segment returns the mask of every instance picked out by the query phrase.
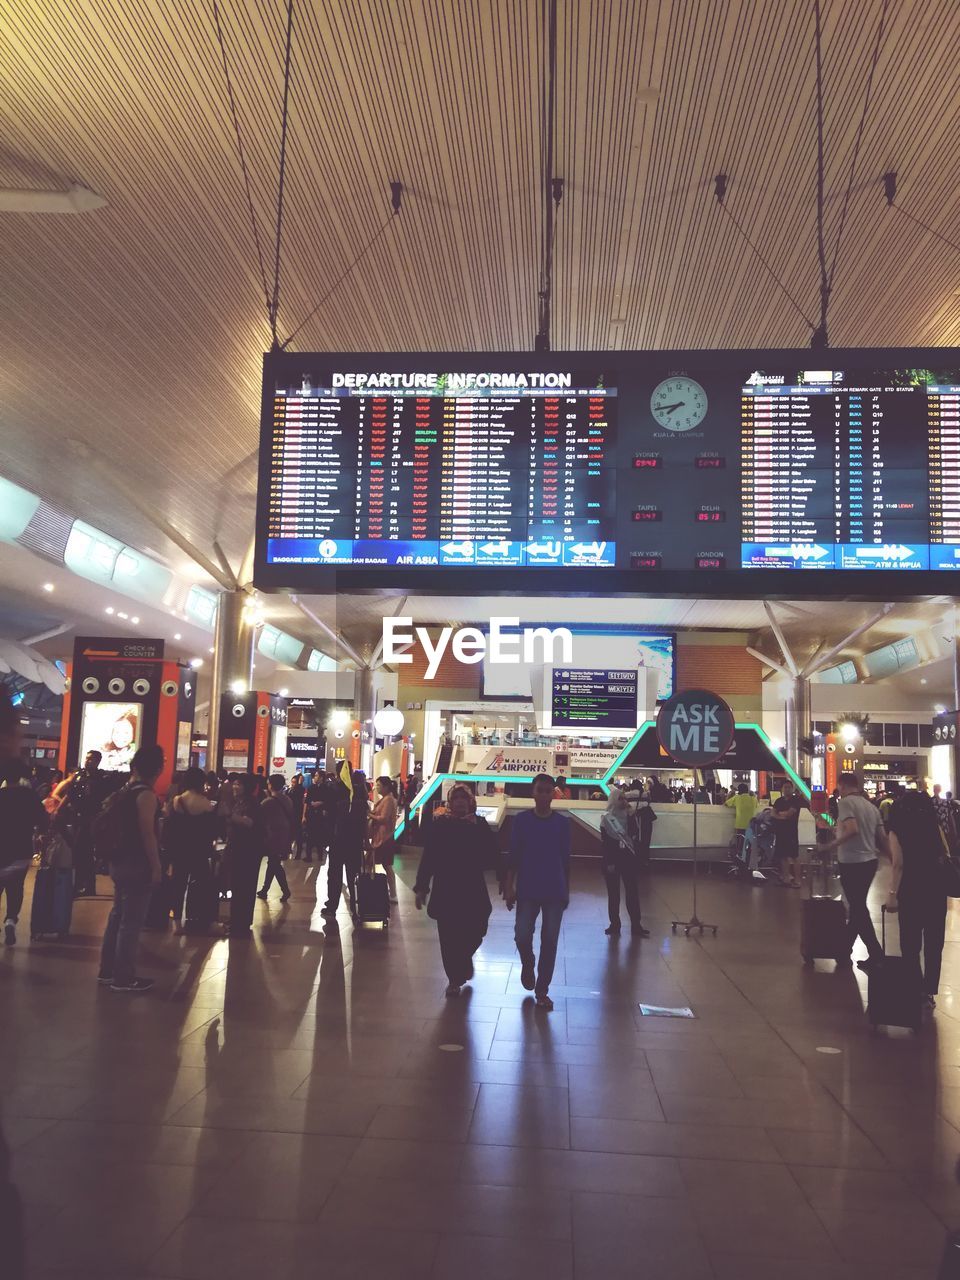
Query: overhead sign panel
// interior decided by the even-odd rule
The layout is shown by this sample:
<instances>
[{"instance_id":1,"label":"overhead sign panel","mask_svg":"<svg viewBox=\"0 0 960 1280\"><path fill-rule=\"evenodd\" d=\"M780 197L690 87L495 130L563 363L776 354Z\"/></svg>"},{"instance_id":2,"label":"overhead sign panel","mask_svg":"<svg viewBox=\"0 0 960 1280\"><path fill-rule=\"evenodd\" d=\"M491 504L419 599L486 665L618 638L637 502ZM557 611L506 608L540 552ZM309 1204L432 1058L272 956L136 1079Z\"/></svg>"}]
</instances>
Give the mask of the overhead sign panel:
<instances>
[{"instance_id":1,"label":"overhead sign panel","mask_svg":"<svg viewBox=\"0 0 960 1280\"><path fill-rule=\"evenodd\" d=\"M450 581L456 575L548 589L576 581L600 589L634 587L686 589L767 593L803 572L820 571L840 590L910 578L918 592L935 585L921 576L960 570L960 352L953 349L831 351L816 369L810 351L375 355L272 353L265 358L258 514L257 579L263 586L307 587L326 569L368 571L354 581Z\"/></svg>"}]
</instances>

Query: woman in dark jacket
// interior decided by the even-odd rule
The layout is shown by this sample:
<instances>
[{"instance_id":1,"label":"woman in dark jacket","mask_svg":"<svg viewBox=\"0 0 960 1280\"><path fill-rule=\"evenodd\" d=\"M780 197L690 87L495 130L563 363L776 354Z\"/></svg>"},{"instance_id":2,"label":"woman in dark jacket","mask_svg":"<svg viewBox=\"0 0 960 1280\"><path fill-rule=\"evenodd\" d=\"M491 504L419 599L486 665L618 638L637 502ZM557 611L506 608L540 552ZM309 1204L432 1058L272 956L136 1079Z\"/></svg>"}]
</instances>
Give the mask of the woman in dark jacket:
<instances>
[{"instance_id":1,"label":"woman in dark jacket","mask_svg":"<svg viewBox=\"0 0 960 1280\"><path fill-rule=\"evenodd\" d=\"M258 803L256 797L257 788L256 779L251 774L240 774L234 784L234 801L227 820L227 838L226 855L231 893L231 903L229 933L231 938L248 938L251 933L259 868L265 851Z\"/></svg>"},{"instance_id":2,"label":"woman in dark jacket","mask_svg":"<svg viewBox=\"0 0 960 1280\"><path fill-rule=\"evenodd\" d=\"M901 955L915 963L919 976L921 945L923 950L922 984L929 1006L933 1009L938 991L945 934L947 898L943 867L946 848L933 802L928 794L921 792L905 792L894 802L889 814L889 838L892 860L892 883L888 910L899 910Z\"/></svg>"},{"instance_id":3,"label":"woman in dark jacket","mask_svg":"<svg viewBox=\"0 0 960 1280\"><path fill-rule=\"evenodd\" d=\"M449 792L446 814L435 819L429 827L414 889L417 909L422 909L429 893L428 915L437 922L442 961L448 980L447 997L459 996L461 987L474 976L473 958L486 933L492 907L483 871L495 858L494 836L484 819L477 816L475 798L467 786L458 783Z\"/></svg>"}]
</instances>

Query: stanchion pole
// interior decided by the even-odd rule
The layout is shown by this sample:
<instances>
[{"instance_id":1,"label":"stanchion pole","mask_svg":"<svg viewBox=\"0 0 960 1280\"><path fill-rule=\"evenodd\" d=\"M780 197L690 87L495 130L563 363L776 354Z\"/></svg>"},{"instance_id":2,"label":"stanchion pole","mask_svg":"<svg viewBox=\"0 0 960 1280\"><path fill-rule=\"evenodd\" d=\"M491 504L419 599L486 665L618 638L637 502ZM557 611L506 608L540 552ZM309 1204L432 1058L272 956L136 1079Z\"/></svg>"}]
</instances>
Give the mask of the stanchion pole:
<instances>
[{"instance_id":1,"label":"stanchion pole","mask_svg":"<svg viewBox=\"0 0 960 1280\"><path fill-rule=\"evenodd\" d=\"M701 921L698 916L698 903L697 898L698 878L698 794L700 787L700 772L696 767L693 771L694 783L693 818L693 908L691 918L685 921L673 920L672 925L672 932L676 933L678 927L683 927L685 936L689 936L692 930L699 930L701 937L705 929L710 928L715 938L719 926Z\"/></svg>"}]
</instances>

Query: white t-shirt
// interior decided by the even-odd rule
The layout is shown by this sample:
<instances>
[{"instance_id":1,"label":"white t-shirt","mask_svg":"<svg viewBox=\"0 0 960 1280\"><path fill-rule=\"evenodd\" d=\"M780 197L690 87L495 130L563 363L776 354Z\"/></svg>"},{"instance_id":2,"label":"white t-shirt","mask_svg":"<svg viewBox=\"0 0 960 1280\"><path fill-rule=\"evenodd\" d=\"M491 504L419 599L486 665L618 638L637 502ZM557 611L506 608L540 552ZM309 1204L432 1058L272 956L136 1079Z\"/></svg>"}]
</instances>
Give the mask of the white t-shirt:
<instances>
[{"instance_id":1,"label":"white t-shirt","mask_svg":"<svg viewBox=\"0 0 960 1280\"><path fill-rule=\"evenodd\" d=\"M882 827L882 820L878 810L863 796L854 794L840 797L838 808L838 827L847 819L853 819L857 826L857 834L838 845L837 850L838 861L842 864L859 863L876 860L878 855L877 830Z\"/></svg>"}]
</instances>

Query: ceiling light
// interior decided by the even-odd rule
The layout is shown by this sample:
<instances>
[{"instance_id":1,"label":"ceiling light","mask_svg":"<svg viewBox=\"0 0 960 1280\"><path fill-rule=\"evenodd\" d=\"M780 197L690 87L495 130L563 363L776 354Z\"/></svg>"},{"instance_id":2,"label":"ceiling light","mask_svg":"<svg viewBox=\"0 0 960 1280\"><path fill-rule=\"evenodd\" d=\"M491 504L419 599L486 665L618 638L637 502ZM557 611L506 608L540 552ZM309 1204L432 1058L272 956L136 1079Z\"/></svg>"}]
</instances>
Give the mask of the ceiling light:
<instances>
[{"instance_id":1,"label":"ceiling light","mask_svg":"<svg viewBox=\"0 0 960 1280\"><path fill-rule=\"evenodd\" d=\"M203 659L199 657L196 657L190 660L190 664L191 668L195 669L199 669L203 664Z\"/></svg>"},{"instance_id":2,"label":"ceiling light","mask_svg":"<svg viewBox=\"0 0 960 1280\"><path fill-rule=\"evenodd\" d=\"M945 705L939 703L934 705L934 710L936 714L943 714L946 710Z\"/></svg>"},{"instance_id":3,"label":"ceiling light","mask_svg":"<svg viewBox=\"0 0 960 1280\"><path fill-rule=\"evenodd\" d=\"M174 641L179 641L183 638L182 637L181 633L175 633L173 637Z\"/></svg>"},{"instance_id":4,"label":"ceiling light","mask_svg":"<svg viewBox=\"0 0 960 1280\"><path fill-rule=\"evenodd\" d=\"M215 651L214 647L210 647L208 651L210 655L214 655Z\"/></svg>"},{"instance_id":5,"label":"ceiling light","mask_svg":"<svg viewBox=\"0 0 960 1280\"><path fill-rule=\"evenodd\" d=\"M927 679L921 676L920 680L920 684L922 685L926 685L927 683Z\"/></svg>"},{"instance_id":6,"label":"ceiling light","mask_svg":"<svg viewBox=\"0 0 960 1280\"><path fill-rule=\"evenodd\" d=\"M279 696L285 698L289 696L289 690L284 687L279 690Z\"/></svg>"},{"instance_id":7,"label":"ceiling light","mask_svg":"<svg viewBox=\"0 0 960 1280\"><path fill-rule=\"evenodd\" d=\"M113 615L115 611L113 606L106 606L105 613L109 615Z\"/></svg>"},{"instance_id":8,"label":"ceiling light","mask_svg":"<svg viewBox=\"0 0 960 1280\"><path fill-rule=\"evenodd\" d=\"M54 584L47 582L49 583L44 583L42 589L48 593L52 593L55 589Z\"/></svg>"},{"instance_id":9,"label":"ceiling light","mask_svg":"<svg viewBox=\"0 0 960 1280\"><path fill-rule=\"evenodd\" d=\"M133 616L130 620L132 624L137 625L139 624L140 620L138 616Z\"/></svg>"},{"instance_id":10,"label":"ceiling light","mask_svg":"<svg viewBox=\"0 0 960 1280\"><path fill-rule=\"evenodd\" d=\"M29 725L30 721L26 718L21 718L20 720L20 724L23 725Z\"/></svg>"},{"instance_id":11,"label":"ceiling light","mask_svg":"<svg viewBox=\"0 0 960 1280\"><path fill-rule=\"evenodd\" d=\"M243 695L246 691L246 685L244 681L240 680L236 680L231 683L230 688L231 692L236 695Z\"/></svg>"},{"instance_id":12,"label":"ceiling light","mask_svg":"<svg viewBox=\"0 0 960 1280\"><path fill-rule=\"evenodd\" d=\"M845 723L841 725L840 733L843 739L848 742L853 741L858 735L858 731L857 726L851 723Z\"/></svg>"}]
</instances>

